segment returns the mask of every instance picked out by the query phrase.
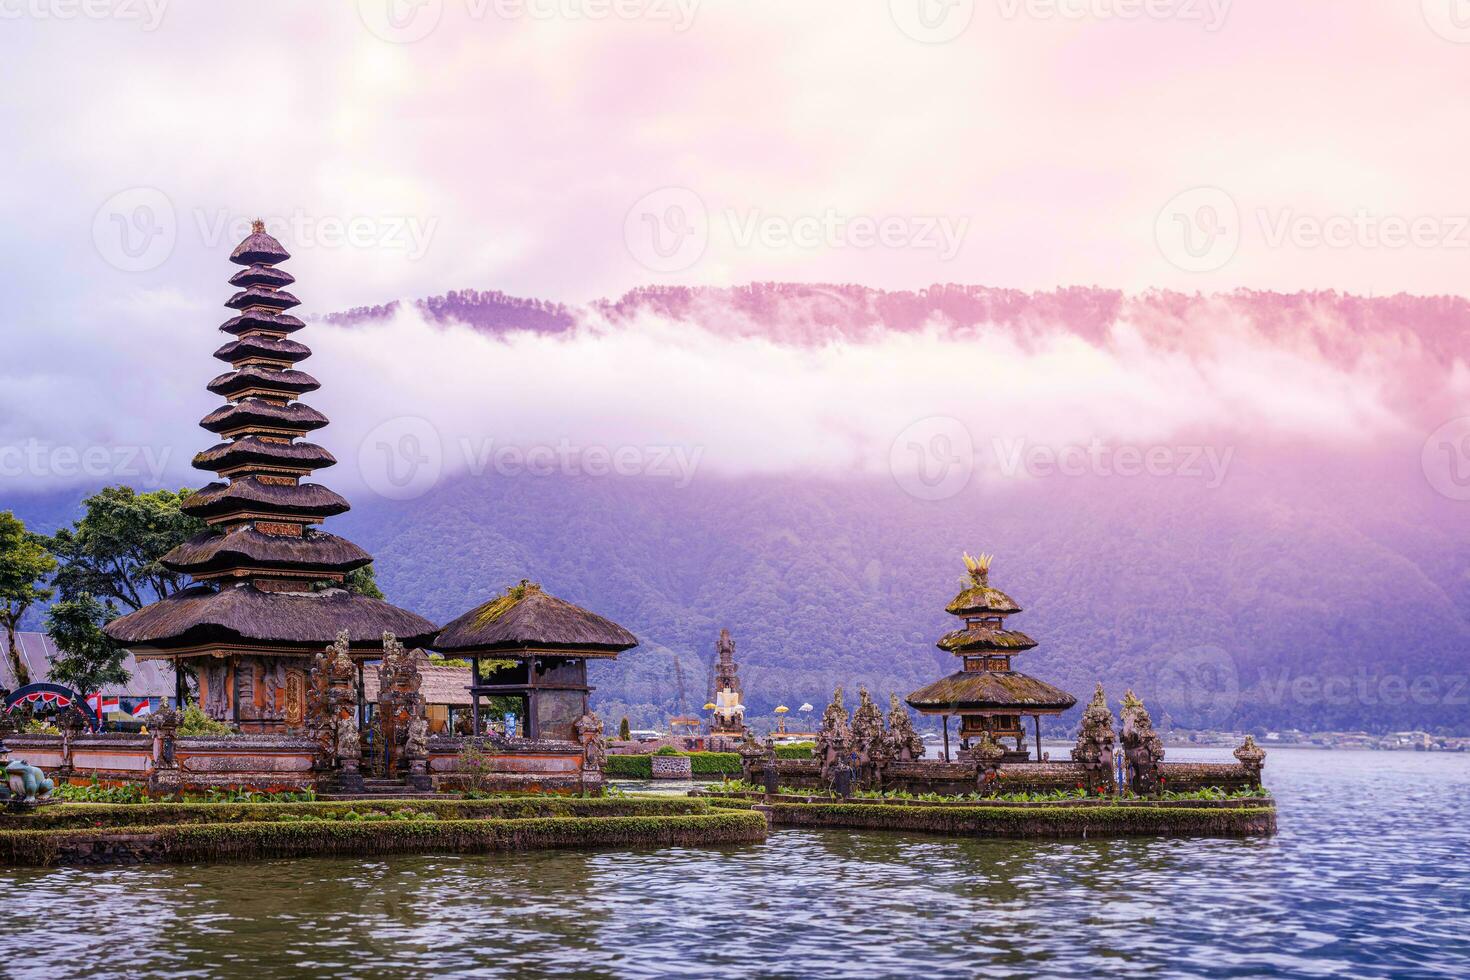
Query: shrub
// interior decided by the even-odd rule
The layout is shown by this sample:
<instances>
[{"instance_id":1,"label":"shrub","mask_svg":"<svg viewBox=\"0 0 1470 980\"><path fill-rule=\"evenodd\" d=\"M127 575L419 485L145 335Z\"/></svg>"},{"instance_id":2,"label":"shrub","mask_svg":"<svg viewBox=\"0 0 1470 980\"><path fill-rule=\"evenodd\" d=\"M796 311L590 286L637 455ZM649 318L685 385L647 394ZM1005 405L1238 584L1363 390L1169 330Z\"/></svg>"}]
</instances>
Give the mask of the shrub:
<instances>
[{"instance_id":1,"label":"shrub","mask_svg":"<svg viewBox=\"0 0 1470 980\"><path fill-rule=\"evenodd\" d=\"M813 758L815 743L797 743L793 744L776 746L777 757L783 759L809 759Z\"/></svg>"},{"instance_id":2,"label":"shrub","mask_svg":"<svg viewBox=\"0 0 1470 980\"><path fill-rule=\"evenodd\" d=\"M211 719L196 705L191 703L186 706L177 732L178 736L228 736L236 733L229 724Z\"/></svg>"}]
</instances>

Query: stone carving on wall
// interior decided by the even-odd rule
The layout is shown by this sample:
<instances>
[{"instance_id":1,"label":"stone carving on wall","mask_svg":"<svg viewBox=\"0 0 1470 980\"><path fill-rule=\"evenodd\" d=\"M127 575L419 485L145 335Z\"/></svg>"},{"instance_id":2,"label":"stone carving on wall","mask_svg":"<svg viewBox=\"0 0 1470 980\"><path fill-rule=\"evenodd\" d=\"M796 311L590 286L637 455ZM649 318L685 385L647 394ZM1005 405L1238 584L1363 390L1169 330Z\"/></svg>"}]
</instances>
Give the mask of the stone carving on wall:
<instances>
[{"instance_id":1,"label":"stone carving on wall","mask_svg":"<svg viewBox=\"0 0 1470 980\"><path fill-rule=\"evenodd\" d=\"M226 688L228 674L226 665L220 658L214 658L201 670L201 676L204 682L205 692L202 708L207 716L215 720L228 720L228 700Z\"/></svg>"},{"instance_id":2,"label":"stone carving on wall","mask_svg":"<svg viewBox=\"0 0 1470 980\"><path fill-rule=\"evenodd\" d=\"M285 683L285 720L290 734L298 734L305 723L306 703L306 674L299 668L291 667L286 670Z\"/></svg>"}]
</instances>

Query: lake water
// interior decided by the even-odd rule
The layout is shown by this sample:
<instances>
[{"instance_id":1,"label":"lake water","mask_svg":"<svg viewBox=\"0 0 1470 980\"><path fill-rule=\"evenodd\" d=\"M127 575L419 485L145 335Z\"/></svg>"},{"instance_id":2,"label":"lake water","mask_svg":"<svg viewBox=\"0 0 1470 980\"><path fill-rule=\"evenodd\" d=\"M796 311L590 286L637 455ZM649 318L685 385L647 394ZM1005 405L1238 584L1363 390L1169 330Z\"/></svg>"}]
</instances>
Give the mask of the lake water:
<instances>
[{"instance_id":1,"label":"lake water","mask_svg":"<svg viewBox=\"0 0 1470 980\"><path fill-rule=\"evenodd\" d=\"M1127 840L1055 843L965 841L871 833L776 831L764 845L643 852L545 852L520 855L398 857L382 860L331 859L115 870L0 871L0 975L17 977L279 975L427 975L643 977L846 976L1251 976L1468 977L1470 969L1470 755L1275 750L1265 775L1280 805L1280 835L1267 841ZM1170 749L1170 758L1224 758L1223 754Z\"/></svg>"}]
</instances>

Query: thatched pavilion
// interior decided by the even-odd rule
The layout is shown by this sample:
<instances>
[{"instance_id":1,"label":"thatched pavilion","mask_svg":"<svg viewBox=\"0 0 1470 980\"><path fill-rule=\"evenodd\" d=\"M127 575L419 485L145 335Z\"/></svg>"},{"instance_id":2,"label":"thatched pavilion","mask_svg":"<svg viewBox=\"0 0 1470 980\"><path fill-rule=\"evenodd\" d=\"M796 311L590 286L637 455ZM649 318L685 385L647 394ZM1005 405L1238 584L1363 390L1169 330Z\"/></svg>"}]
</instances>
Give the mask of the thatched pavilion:
<instances>
[{"instance_id":1,"label":"thatched pavilion","mask_svg":"<svg viewBox=\"0 0 1470 980\"><path fill-rule=\"evenodd\" d=\"M1038 679L1012 669L1012 657L1036 647L1036 642L1024 633L1005 628L1005 618L1022 610L1009 595L989 585L990 554L975 559L965 554L968 578L960 593L946 606L946 611L964 620L964 627L944 635L936 645L962 659L962 670L911 693L906 702L921 714L938 715L944 719L945 755L949 754L948 716L960 715L962 747L967 750L973 740L987 735L998 743L1005 737L1016 740L1010 761L1026 760L1024 717L1032 717L1035 728L1037 761L1041 759L1040 716L1060 714L1077 704L1073 696Z\"/></svg>"},{"instance_id":2,"label":"thatched pavilion","mask_svg":"<svg viewBox=\"0 0 1470 980\"><path fill-rule=\"evenodd\" d=\"M298 400L320 384L296 366L312 352L291 337L306 325L287 311L300 303L286 288L295 278L277 266L290 255L257 221L251 234L232 252L231 261L244 267L229 280L238 290L225 304L239 313L219 327L230 339L213 354L232 368L209 383L208 389L227 400L199 423L222 441L195 457L194 466L222 477L188 497L182 509L204 520L210 529L160 558L161 565L193 576L192 586L110 623L105 632L140 658L172 661L179 676L178 695L183 695L182 666L197 671L200 703L210 717L236 722L246 732L275 733L298 730L304 720L306 672L310 658L346 629L355 660L380 658L383 631L393 631L406 646L424 645L436 627L419 615L343 588L347 574L370 563L372 557L355 544L317 528L325 518L349 510L346 500L326 487L301 481L336 461L328 450L301 438L327 424L326 416Z\"/></svg>"},{"instance_id":3,"label":"thatched pavilion","mask_svg":"<svg viewBox=\"0 0 1470 980\"><path fill-rule=\"evenodd\" d=\"M575 722L588 711L589 688L586 668L588 659L611 660L639 643L633 634L608 619L544 592L539 585L525 580L446 625L429 646L446 656L470 659L474 681L471 691L475 732L482 732L481 698L494 697L513 706L520 734L527 738L575 741ZM484 658L501 662L487 674L480 669Z\"/></svg>"}]
</instances>

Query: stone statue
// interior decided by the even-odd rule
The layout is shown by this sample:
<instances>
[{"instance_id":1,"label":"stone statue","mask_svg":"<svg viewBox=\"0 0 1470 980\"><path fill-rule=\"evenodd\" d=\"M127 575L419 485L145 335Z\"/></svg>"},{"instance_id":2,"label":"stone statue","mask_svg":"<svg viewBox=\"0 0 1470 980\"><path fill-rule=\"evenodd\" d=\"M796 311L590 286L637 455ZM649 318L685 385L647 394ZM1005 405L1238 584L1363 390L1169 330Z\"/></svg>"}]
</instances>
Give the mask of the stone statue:
<instances>
[{"instance_id":1,"label":"stone statue","mask_svg":"<svg viewBox=\"0 0 1470 980\"><path fill-rule=\"evenodd\" d=\"M847 764L853 748L853 740L847 711L843 701L843 692L840 686L835 689L832 702L826 707L821 720L821 728L817 736L815 754L821 765L821 777L824 783L832 784L838 766Z\"/></svg>"},{"instance_id":2,"label":"stone statue","mask_svg":"<svg viewBox=\"0 0 1470 980\"><path fill-rule=\"evenodd\" d=\"M896 694L891 694L890 699L890 707L888 717L888 739L890 753L893 759L903 762L917 761L924 757L924 742L913 727L907 709Z\"/></svg>"},{"instance_id":3,"label":"stone statue","mask_svg":"<svg viewBox=\"0 0 1470 980\"><path fill-rule=\"evenodd\" d=\"M602 771L605 765L606 751L602 735L604 727L602 721L589 709L573 724L578 741L583 746L583 771Z\"/></svg>"},{"instance_id":4,"label":"stone statue","mask_svg":"<svg viewBox=\"0 0 1470 980\"><path fill-rule=\"evenodd\" d=\"M162 709L154 713L149 720L153 741L153 766L148 779L149 794L155 796L168 796L176 794L180 790L182 781L176 754L177 731L182 721L182 712L173 706L165 704Z\"/></svg>"},{"instance_id":5,"label":"stone statue","mask_svg":"<svg viewBox=\"0 0 1470 980\"><path fill-rule=\"evenodd\" d=\"M1165 754L1162 741L1153 728L1151 719L1142 701L1131 691L1125 693L1122 705L1122 724L1121 742L1128 764L1131 788L1137 793L1142 794L1156 792L1162 788L1160 768Z\"/></svg>"},{"instance_id":6,"label":"stone statue","mask_svg":"<svg viewBox=\"0 0 1470 980\"><path fill-rule=\"evenodd\" d=\"M1242 744L1234 750L1232 754L1244 768L1253 785L1259 787L1261 783L1261 778L1266 752L1256 744L1252 735L1247 734Z\"/></svg>"},{"instance_id":7,"label":"stone statue","mask_svg":"<svg viewBox=\"0 0 1470 980\"><path fill-rule=\"evenodd\" d=\"M1080 731L1072 752L1072 760L1086 768L1088 782L1087 789L1092 792L1099 785L1112 783L1112 763L1115 738L1113 716L1108 706L1103 686L1099 683L1083 715Z\"/></svg>"},{"instance_id":8,"label":"stone statue","mask_svg":"<svg viewBox=\"0 0 1470 980\"><path fill-rule=\"evenodd\" d=\"M9 763L5 769L12 804L31 806L48 800L55 787L54 781L46 776L42 770L21 760L16 760Z\"/></svg>"},{"instance_id":9,"label":"stone statue","mask_svg":"<svg viewBox=\"0 0 1470 980\"><path fill-rule=\"evenodd\" d=\"M1001 763L1006 753L1005 748L996 741L989 732L982 732L979 738L973 742L969 750L969 756L976 766L976 776L977 792L986 795L994 794L998 789L1000 776Z\"/></svg>"},{"instance_id":10,"label":"stone statue","mask_svg":"<svg viewBox=\"0 0 1470 980\"><path fill-rule=\"evenodd\" d=\"M882 770L887 760L888 754L882 715L866 688L859 687L859 704L853 715L852 726L852 741L859 781L867 788L882 788Z\"/></svg>"},{"instance_id":11,"label":"stone statue","mask_svg":"<svg viewBox=\"0 0 1470 980\"><path fill-rule=\"evenodd\" d=\"M310 737L318 744L318 764L326 770L339 769L339 786L346 792L361 791L362 779L359 765L362 754L360 735L356 716L355 667L350 656L350 639L346 630L340 630L334 643L314 658L307 687L306 727Z\"/></svg>"}]
</instances>

